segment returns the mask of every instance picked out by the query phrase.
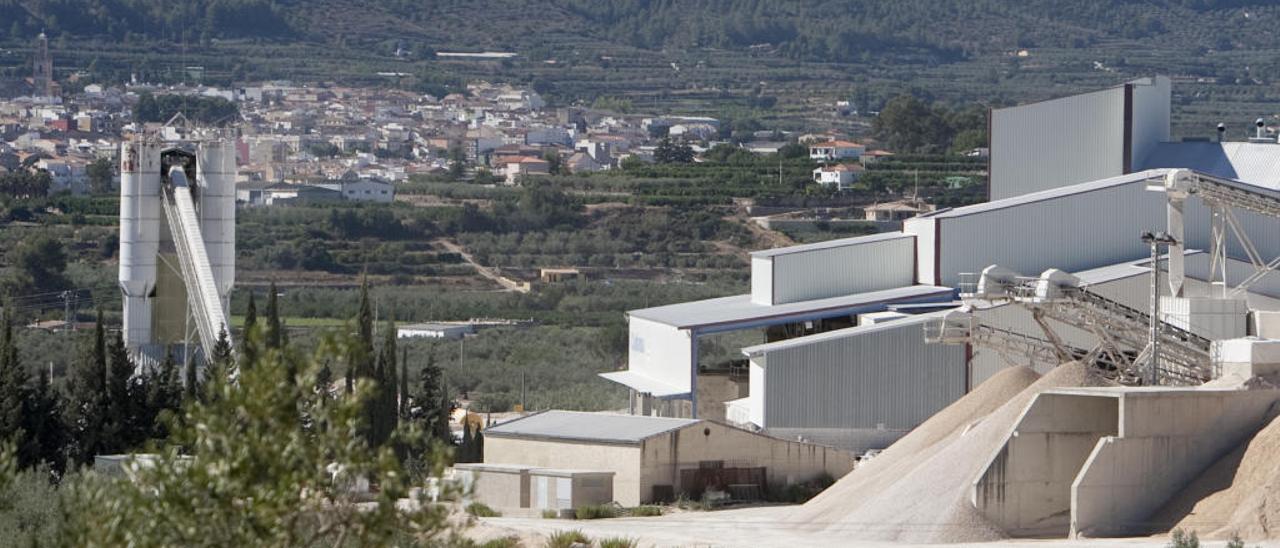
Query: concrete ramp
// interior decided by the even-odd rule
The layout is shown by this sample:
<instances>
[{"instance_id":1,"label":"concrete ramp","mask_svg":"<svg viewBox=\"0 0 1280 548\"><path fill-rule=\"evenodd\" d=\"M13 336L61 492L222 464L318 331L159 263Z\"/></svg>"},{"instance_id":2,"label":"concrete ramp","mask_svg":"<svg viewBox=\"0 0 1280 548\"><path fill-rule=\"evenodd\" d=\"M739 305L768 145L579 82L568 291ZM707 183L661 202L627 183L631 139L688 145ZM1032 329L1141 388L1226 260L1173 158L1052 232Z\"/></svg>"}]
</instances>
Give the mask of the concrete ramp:
<instances>
[{"instance_id":1,"label":"concrete ramp","mask_svg":"<svg viewBox=\"0 0 1280 548\"><path fill-rule=\"evenodd\" d=\"M1041 393L1028 406L1000 448L974 483L970 500L982 515L1014 536L1059 536L1088 537L1136 535L1150 533L1149 517L1216 460L1261 427L1273 405L1280 400L1280 390L1243 391L1198 388L1116 387L1060 389Z\"/></svg>"}]
</instances>

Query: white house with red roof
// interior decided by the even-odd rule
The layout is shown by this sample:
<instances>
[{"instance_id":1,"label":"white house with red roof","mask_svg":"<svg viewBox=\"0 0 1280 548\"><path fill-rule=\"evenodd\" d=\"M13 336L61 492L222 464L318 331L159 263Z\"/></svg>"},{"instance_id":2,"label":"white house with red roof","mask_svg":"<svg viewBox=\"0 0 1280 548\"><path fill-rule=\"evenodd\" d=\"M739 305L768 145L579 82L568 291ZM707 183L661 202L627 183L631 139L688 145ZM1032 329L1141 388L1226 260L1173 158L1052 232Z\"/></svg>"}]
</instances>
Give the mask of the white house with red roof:
<instances>
[{"instance_id":1,"label":"white house with red roof","mask_svg":"<svg viewBox=\"0 0 1280 548\"><path fill-rule=\"evenodd\" d=\"M842 160L849 159L858 160L865 151L865 146L855 142L836 140L809 144L810 158L814 160Z\"/></svg>"}]
</instances>

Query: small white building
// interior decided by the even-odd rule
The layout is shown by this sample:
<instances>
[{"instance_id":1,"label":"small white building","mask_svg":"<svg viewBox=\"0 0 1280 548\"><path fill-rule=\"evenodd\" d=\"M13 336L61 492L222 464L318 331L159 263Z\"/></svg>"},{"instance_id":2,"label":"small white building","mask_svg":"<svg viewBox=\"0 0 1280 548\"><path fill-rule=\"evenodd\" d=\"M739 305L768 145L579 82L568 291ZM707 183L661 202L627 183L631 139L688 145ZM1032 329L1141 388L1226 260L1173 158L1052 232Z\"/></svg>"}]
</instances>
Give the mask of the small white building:
<instances>
[{"instance_id":1,"label":"small white building","mask_svg":"<svg viewBox=\"0 0 1280 548\"><path fill-rule=\"evenodd\" d=\"M837 189L843 191L859 179L864 170L863 166L851 164L839 164L832 166L825 166L817 168L813 171L813 181L826 186L835 185Z\"/></svg>"},{"instance_id":2,"label":"small white building","mask_svg":"<svg viewBox=\"0 0 1280 548\"><path fill-rule=\"evenodd\" d=\"M460 339L475 332L474 325L462 323L457 324L449 323L421 323L405 325L397 328L397 338L415 338Z\"/></svg>"},{"instance_id":3,"label":"small white building","mask_svg":"<svg viewBox=\"0 0 1280 548\"><path fill-rule=\"evenodd\" d=\"M339 191L343 199L351 201L364 201L380 203L389 203L394 201L395 191L394 186L391 182L376 178L345 178L337 182L331 183L323 183L315 186Z\"/></svg>"},{"instance_id":4,"label":"small white building","mask_svg":"<svg viewBox=\"0 0 1280 548\"><path fill-rule=\"evenodd\" d=\"M810 158L814 160L842 160L847 159L858 160L865 151L865 146L854 142L846 141L834 140L825 142L811 144L809 148L810 154Z\"/></svg>"}]
</instances>

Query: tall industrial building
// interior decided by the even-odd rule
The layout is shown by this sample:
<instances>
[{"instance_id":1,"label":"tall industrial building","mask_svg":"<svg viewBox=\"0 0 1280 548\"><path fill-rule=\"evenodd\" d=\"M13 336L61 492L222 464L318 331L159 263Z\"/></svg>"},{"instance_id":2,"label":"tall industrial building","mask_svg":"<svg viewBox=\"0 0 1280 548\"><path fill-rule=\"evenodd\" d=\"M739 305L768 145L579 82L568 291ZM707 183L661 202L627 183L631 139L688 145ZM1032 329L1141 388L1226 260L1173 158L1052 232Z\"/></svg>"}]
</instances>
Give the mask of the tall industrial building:
<instances>
[{"instance_id":1,"label":"tall industrial building","mask_svg":"<svg viewBox=\"0 0 1280 548\"><path fill-rule=\"evenodd\" d=\"M37 37L34 49L35 55L33 62L33 94L37 97L42 97L46 98L54 96L54 91L52 59L49 49L47 36L43 32Z\"/></svg>"},{"instance_id":2,"label":"tall industrial building","mask_svg":"<svg viewBox=\"0 0 1280 548\"><path fill-rule=\"evenodd\" d=\"M182 142L164 142L152 136L140 136L123 143L121 157L120 261L119 281L123 296L123 327L126 344L141 366L160 361L170 347L190 350L195 343L207 351L212 348L223 330L230 331L227 313L230 293L234 284L235 226L235 150L232 142L222 137L200 138Z\"/></svg>"}]
</instances>

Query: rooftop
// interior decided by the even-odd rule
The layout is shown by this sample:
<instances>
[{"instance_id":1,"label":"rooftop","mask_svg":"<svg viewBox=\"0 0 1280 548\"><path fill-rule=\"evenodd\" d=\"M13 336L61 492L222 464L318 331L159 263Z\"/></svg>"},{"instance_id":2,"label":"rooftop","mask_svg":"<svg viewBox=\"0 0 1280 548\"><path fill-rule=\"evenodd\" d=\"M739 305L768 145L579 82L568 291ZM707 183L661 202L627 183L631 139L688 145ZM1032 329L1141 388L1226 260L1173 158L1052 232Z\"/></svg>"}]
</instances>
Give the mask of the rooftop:
<instances>
[{"instance_id":1,"label":"rooftop","mask_svg":"<svg viewBox=\"0 0 1280 548\"><path fill-rule=\"evenodd\" d=\"M781 255L815 251L898 239L905 238L914 238L914 235L895 231L876 234L831 240L809 244L797 245L750 252L751 258L766 258Z\"/></svg>"},{"instance_id":2,"label":"rooftop","mask_svg":"<svg viewBox=\"0 0 1280 548\"><path fill-rule=\"evenodd\" d=\"M945 299L950 300L954 293L951 288L928 285L910 286L855 294L831 298L774 305L765 305L752 302L749 294L704 300L629 311L628 316L661 323L680 329L703 329L721 327L745 328L753 324L765 325L783 322L827 317L874 306L900 302L915 302Z\"/></svg>"},{"instance_id":3,"label":"rooftop","mask_svg":"<svg viewBox=\"0 0 1280 548\"><path fill-rule=\"evenodd\" d=\"M698 423L697 419L682 419L629 415L553 410L534 414L485 429L485 437L540 438L621 444L636 444L651 437Z\"/></svg>"},{"instance_id":4,"label":"rooftop","mask_svg":"<svg viewBox=\"0 0 1280 548\"><path fill-rule=\"evenodd\" d=\"M1240 181L1274 190L1280 190L1280 144L1272 143L1226 142L1173 142L1158 144L1142 163L1144 168L1188 168L1207 174Z\"/></svg>"}]
</instances>

